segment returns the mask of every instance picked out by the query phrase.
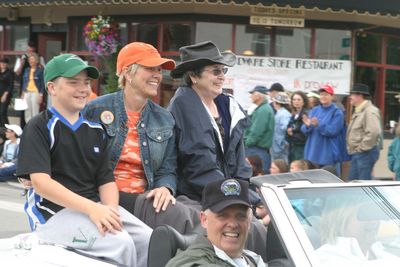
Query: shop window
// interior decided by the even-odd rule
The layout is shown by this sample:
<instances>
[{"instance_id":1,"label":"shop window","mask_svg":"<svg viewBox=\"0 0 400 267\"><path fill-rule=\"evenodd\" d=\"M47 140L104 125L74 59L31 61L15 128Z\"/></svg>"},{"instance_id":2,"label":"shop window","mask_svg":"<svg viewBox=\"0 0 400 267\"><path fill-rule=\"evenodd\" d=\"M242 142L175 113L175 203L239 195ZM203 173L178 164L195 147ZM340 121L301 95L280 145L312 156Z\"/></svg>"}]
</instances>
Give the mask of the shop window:
<instances>
[{"instance_id":1,"label":"shop window","mask_svg":"<svg viewBox=\"0 0 400 267\"><path fill-rule=\"evenodd\" d=\"M320 59L332 59L349 60L351 52L351 31L338 30L316 29L315 32L315 41L316 39L315 48L315 58Z\"/></svg>"},{"instance_id":2,"label":"shop window","mask_svg":"<svg viewBox=\"0 0 400 267\"><path fill-rule=\"evenodd\" d=\"M223 51L232 49L232 24L215 23L197 22L196 24L196 28L195 43L210 40L216 44L220 51Z\"/></svg>"},{"instance_id":3,"label":"shop window","mask_svg":"<svg viewBox=\"0 0 400 267\"><path fill-rule=\"evenodd\" d=\"M358 32L356 35L357 50L357 61L371 62L380 63L381 59L381 52L382 36L370 34L362 32Z\"/></svg>"},{"instance_id":4,"label":"shop window","mask_svg":"<svg viewBox=\"0 0 400 267\"><path fill-rule=\"evenodd\" d=\"M148 43L154 46L154 47L158 47L158 27L157 23L131 23L131 28L133 39L132 41L136 41Z\"/></svg>"},{"instance_id":5,"label":"shop window","mask_svg":"<svg viewBox=\"0 0 400 267\"><path fill-rule=\"evenodd\" d=\"M400 94L400 70L386 70L386 74L385 95L385 108L384 123L388 129L390 120L398 121L400 114L399 104L398 99L394 96Z\"/></svg>"},{"instance_id":6,"label":"shop window","mask_svg":"<svg viewBox=\"0 0 400 267\"><path fill-rule=\"evenodd\" d=\"M7 50L16 51L25 51L27 48L27 44L29 41L29 26L27 25L9 25L5 26L6 35L8 36L6 45L5 49Z\"/></svg>"},{"instance_id":7,"label":"shop window","mask_svg":"<svg viewBox=\"0 0 400 267\"><path fill-rule=\"evenodd\" d=\"M72 50L79 51L84 51L88 50L87 45L86 47L85 39L83 35L83 29L87 22L82 21L81 23L80 21L75 23L74 22L76 28L75 35L73 40L76 40L75 45L76 46L72 46Z\"/></svg>"},{"instance_id":8,"label":"shop window","mask_svg":"<svg viewBox=\"0 0 400 267\"><path fill-rule=\"evenodd\" d=\"M275 55L273 56L279 57L302 58L310 58L311 29L280 28L277 28L276 33L276 38Z\"/></svg>"},{"instance_id":9,"label":"shop window","mask_svg":"<svg viewBox=\"0 0 400 267\"><path fill-rule=\"evenodd\" d=\"M193 42L191 42L192 32L192 28L190 24L164 24L163 26L162 47L162 51L179 51L179 48L183 46L189 45Z\"/></svg>"},{"instance_id":10,"label":"shop window","mask_svg":"<svg viewBox=\"0 0 400 267\"><path fill-rule=\"evenodd\" d=\"M270 56L271 36L270 29L266 27L249 25L236 25L235 40L235 53L239 55Z\"/></svg>"},{"instance_id":11,"label":"shop window","mask_svg":"<svg viewBox=\"0 0 400 267\"><path fill-rule=\"evenodd\" d=\"M400 65L400 39L398 38L390 38L390 36L387 40L387 64L398 65Z\"/></svg>"}]
</instances>

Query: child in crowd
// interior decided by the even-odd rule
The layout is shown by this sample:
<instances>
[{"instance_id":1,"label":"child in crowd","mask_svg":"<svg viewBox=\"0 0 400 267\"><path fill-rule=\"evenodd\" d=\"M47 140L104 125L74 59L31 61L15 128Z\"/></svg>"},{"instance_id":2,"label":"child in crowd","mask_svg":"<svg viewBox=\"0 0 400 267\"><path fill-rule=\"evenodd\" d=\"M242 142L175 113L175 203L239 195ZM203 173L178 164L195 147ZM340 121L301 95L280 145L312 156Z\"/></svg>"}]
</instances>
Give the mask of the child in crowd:
<instances>
[{"instance_id":1,"label":"child in crowd","mask_svg":"<svg viewBox=\"0 0 400 267\"><path fill-rule=\"evenodd\" d=\"M276 174L289 172L289 167L286 161L282 159L276 159L271 162L270 173L271 174Z\"/></svg>"},{"instance_id":2,"label":"child in crowd","mask_svg":"<svg viewBox=\"0 0 400 267\"><path fill-rule=\"evenodd\" d=\"M252 168L252 176L259 176L264 175L263 168L263 163L260 157L256 155L253 155L246 157L246 161L249 163Z\"/></svg>"},{"instance_id":3,"label":"child in crowd","mask_svg":"<svg viewBox=\"0 0 400 267\"><path fill-rule=\"evenodd\" d=\"M4 182L10 180L16 179L15 173L16 171L16 166L20 140L19 137L22 133L22 130L20 126L14 124L10 125L5 123L6 132L5 130L5 136L7 140L4 142L3 149L0 160L0 182Z\"/></svg>"},{"instance_id":4,"label":"child in crowd","mask_svg":"<svg viewBox=\"0 0 400 267\"><path fill-rule=\"evenodd\" d=\"M113 174L108 163L109 159L106 136L100 124L90 122L84 119L80 112L85 105L90 94L90 79L96 79L100 76L97 69L88 65L78 56L71 54L64 54L55 57L47 63L44 73L45 84L52 101L52 107L33 117L25 127L21 142L17 170L18 177L31 180L33 187L28 191L26 209L31 225L40 241L46 243L60 245L80 250L84 254L104 258L124 266L147 266L147 254L149 241L152 230L138 219L118 205L118 191Z\"/></svg>"},{"instance_id":5,"label":"child in crowd","mask_svg":"<svg viewBox=\"0 0 400 267\"><path fill-rule=\"evenodd\" d=\"M399 124L396 128L395 132L396 136L389 146L387 158L388 162L388 166L390 170L391 171L395 173L395 180L400 180L400 126Z\"/></svg>"},{"instance_id":6,"label":"child in crowd","mask_svg":"<svg viewBox=\"0 0 400 267\"><path fill-rule=\"evenodd\" d=\"M302 171L310 169L309 168L307 161L303 160L294 160L290 165L290 172L295 172Z\"/></svg>"}]
</instances>

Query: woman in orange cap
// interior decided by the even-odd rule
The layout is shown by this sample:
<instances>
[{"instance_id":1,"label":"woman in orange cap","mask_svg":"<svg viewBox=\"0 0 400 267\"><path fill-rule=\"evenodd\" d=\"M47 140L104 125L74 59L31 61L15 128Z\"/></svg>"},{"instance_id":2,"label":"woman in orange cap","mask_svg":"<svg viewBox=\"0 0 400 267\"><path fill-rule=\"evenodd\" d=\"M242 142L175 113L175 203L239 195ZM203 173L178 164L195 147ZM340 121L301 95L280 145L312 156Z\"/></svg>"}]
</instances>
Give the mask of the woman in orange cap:
<instances>
[{"instance_id":1,"label":"woman in orange cap","mask_svg":"<svg viewBox=\"0 0 400 267\"><path fill-rule=\"evenodd\" d=\"M158 52L152 45L140 42L133 42L122 48L118 55L117 62L117 74L121 91L99 97L88 104L84 111L87 119L101 123L110 139L109 146L111 153L110 165L113 170L120 193L120 205L153 228L162 223L169 224L181 232L189 231L193 225L191 217L185 220L185 216L189 216L174 197L176 191L177 181L176 170L177 160L173 117L169 112L152 101L151 98L156 96L163 77L160 71L174 69L175 64L174 60L162 58ZM197 217L193 215L193 221Z\"/></svg>"}]
</instances>

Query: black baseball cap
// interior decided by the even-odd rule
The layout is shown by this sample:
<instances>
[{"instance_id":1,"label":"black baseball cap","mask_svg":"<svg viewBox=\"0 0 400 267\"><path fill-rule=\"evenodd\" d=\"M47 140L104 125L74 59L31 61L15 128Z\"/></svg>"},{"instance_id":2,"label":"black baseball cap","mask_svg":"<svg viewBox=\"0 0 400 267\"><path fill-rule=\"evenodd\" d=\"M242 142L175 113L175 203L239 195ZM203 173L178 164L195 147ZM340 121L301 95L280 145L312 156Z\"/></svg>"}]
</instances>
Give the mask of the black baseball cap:
<instances>
[{"instance_id":1,"label":"black baseball cap","mask_svg":"<svg viewBox=\"0 0 400 267\"><path fill-rule=\"evenodd\" d=\"M249 188L248 182L242 180L234 179L226 179L224 180L219 180L208 183L205 187L203 191L202 202L202 211L209 209L216 214L229 206L237 204L246 206L247 207L251 206L249 198L248 186Z\"/></svg>"},{"instance_id":2,"label":"black baseball cap","mask_svg":"<svg viewBox=\"0 0 400 267\"><path fill-rule=\"evenodd\" d=\"M271 92L271 91L284 92L284 86L283 88L282 84L278 83L273 83L275 84L272 84L268 91Z\"/></svg>"}]
</instances>

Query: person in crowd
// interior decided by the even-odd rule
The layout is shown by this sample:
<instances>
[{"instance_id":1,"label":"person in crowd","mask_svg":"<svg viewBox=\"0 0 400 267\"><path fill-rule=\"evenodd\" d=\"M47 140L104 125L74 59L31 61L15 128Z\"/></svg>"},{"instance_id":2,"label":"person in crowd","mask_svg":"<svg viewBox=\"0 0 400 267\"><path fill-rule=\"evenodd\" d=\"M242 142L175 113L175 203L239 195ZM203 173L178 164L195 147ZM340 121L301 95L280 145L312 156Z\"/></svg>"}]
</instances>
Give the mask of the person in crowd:
<instances>
[{"instance_id":1,"label":"person in crowd","mask_svg":"<svg viewBox=\"0 0 400 267\"><path fill-rule=\"evenodd\" d=\"M6 130L8 130L4 127L0 127L0 154L4 153L3 152L4 146L6 139Z\"/></svg>"},{"instance_id":2,"label":"person in crowd","mask_svg":"<svg viewBox=\"0 0 400 267\"><path fill-rule=\"evenodd\" d=\"M228 267L237 266L255 266L260 267L265 265L261 257L254 252L244 249L248 235L251 221L251 205L248 192L248 183L242 180L233 179L211 181L204 188L203 193L202 210L200 214L201 225L207 232L206 236L201 235L184 251L179 253L167 263L167 267L188 266L224 266Z\"/></svg>"},{"instance_id":3,"label":"person in crowd","mask_svg":"<svg viewBox=\"0 0 400 267\"><path fill-rule=\"evenodd\" d=\"M320 103L320 97L319 93L314 91L311 91L307 93L308 103L309 108L311 109L319 105Z\"/></svg>"},{"instance_id":4,"label":"person in crowd","mask_svg":"<svg viewBox=\"0 0 400 267\"><path fill-rule=\"evenodd\" d=\"M284 88L283 85L277 82L278 83L273 83L268 90L268 94L270 99L272 100L277 94L284 92ZM274 114L276 113L276 109L275 108L272 101L271 102L270 104L273 110Z\"/></svg>"},{"instance_id":5,"label":"person in crowd","mask_svg":"<svg viewBox=\"0 0 400 267\"><path fill-rule=\"evenodd\" d=\"M275 126L272 145L271 148L271 156L272 160L278 159L282 159L288 162L288 158L289 148L288 144L286 140L286 133L289 121L291 117L289 105L290 103L288 95L284 92L280 92L272 98L272 102L274 107L276 111L275 116Z\"/></svg>"},{"instance_id":6,"label":"person in crowd","mask_svg":"<svg viewBox=\"0 0 400 267\"><path fill-rule=\"evenodd\" d=\"M30 65L28 61L29 55L33 53L37 53L37 47L34 41L29 41L26 47L26 51L22 56L18 57L15 63L14 68L14 72L16 76L19 83L18 94L18 95L22 95L23 89L23 75L25 72L30 66ZM25 124L24 111L20 112L21 115L20 120L20 126L23 128ZM40 67L44 67L45 63L44 58L40 56L39 57Z\"/></svg>"},{"instance_id":7,"label":"person in crowd","mask_svg":"<svg viewBox=\"0 0 400 267\"><path fill-rule=\"evenodd\" d=\"M264 175L263 168L262 169L263 163L260 157L256 155L252 155L247 157L246 156L246 161L249 163L252 168L252 176L259 176Z\"/></svg>"},{"instance_id":8,"label":"person in crowd","mask_svg":"<svg viewBox=\"0 0 400 267\"><path fill-rule=\"evenodd\" d=\"M355 109L348 127L346 136L348 153L351 155L351 160L348 180L358 179L363 180L371 180L373 168L379 157L379 139L382 131L381 126L381 118L379 110L367 99L370 95L369 88L366 84L355 84L350 92L350 103Z\"/></svg>"},{"instance_id":9,"label":"person in crowd","mask_svg":"<svg viewBox=\"0 0 400 267\"><path fill-rule=\"evenodd\" d=\"M270 174L276 174L289 172L289 168L288 164L285 160L281 159L276 159L278 160L273 160L271 163Z\"/></svg>"},{"instance_id":10,"label":"person in crowd","mask_svg":"<svg viewBox=\"0 0 400 267\"><path fill-rule=\"evenodd\" d=\"M10 124L5 124L6 129L5 134L6 140L3 147L3 151L0 160L0 182L5 182L5 181L17 179L15 175L17 163L17 158L19 150L20 137L23 131L20 126L14 124L8 125Z\"/></svg>"},{"instance_id":11,"label":"person in crowd","mask_svg":"<svg viewBox=\"0 0 400 267\"><path fill-rule=\"evenodd\" d=\"M8 66L9 60L6 58L1 58L0 61L0 127L4 127L4 125L9 123L8 118L8 106L9 106L13 91L14 81L14 75L13 71L9 68L9 64Z\"/></svg>"},{"instance_id":12,"label":"person in crowd","mask_svg":"<svg viewBox=\"0 0 400 267\"><path fill-rule=\"evenodd\" d=\"M309 169L308 164L305 160L295 160L290 163L290 172L295 172L307 170Z\"/></svg>"},{"instance_id":13,"label":"person in crowd","mask_svg":"<svg viewBox=\"0 0 400 267\"><path fill-rule=\"evenodd\" d=\"M35 53L31 53L28 57L28 61L30 66L25 70L23 74L22 87L22 98L26 100L28 107L25 111L25 122L27 123L31 118L39 113L40 104L42 103L43 99L43 94L45 90L45 86L43 80L43 68L39 64L39 56Z\"/></svg>"},{"instance_id":14,"label":"person in crowd","mask_svg":"<svg viewBox=\"0 0 400 267\"><path fill-rule=\"evenodd\" d=\"M104 130L99 124L85 120L79 112L85 105L90 92L90 79L96 79L100 76L97 69L88 65L78 56L71 54L64 54L53 58L46 66L44 77L47 89L52 98L52 107L32 118L25 127L20 146L17 170L17 176L31 181L33 187L29 189L26 209L31 225L40 241L78 249L85 254L108 259L124 266L147 266L147 252L152 229L118 205L118 191L112 171L108 163L109 158Z\"/></svg>"},{"instance_id":15,"label":"person in crowd","mask_svg":"<svg viewBox=\"0 0 400 267\"><path fill-rule=\"evenodd\" d=\"M243 137L244 129L249 126L249 120L241 107L231 95L224 94L222 90L228 66L233 66L236 62L236 55L230 52L220 52L216 45L210 40L180 48L181 63L170 73L173 78L183 78L184 85L178 88L168 107L175 119L178 161L178 198L189 206L200 210L199 203L202 199L202 191L205 185L212 181L234 177L248 182L252 174L252 169L246 161ZM254 219L248 244L248 248L254 248L265 255L265 249L266 239L265 228ZM250 190L252 204L256 205L261 200L254 190Z\"/></svg>"},{"instance_id":16,"label":"person in crowd","mask_svg":"<svg viewBox=\"0 0 400 267\"><path fill-rule=\"evenodd\" d=\"M400 181L400 126L399 124L396 128L395 132L396 136L395 137L389 146L387 155L388 167L390 171L394 172L395 176L395 180Z\"/></svg>"},{"instance_id":17,"label":"person in crowd","mask_svg":"<svg viewBox=\"0 0 400 267\"><path fill-rule=\"evenodd\" d=\"M289 144L289 162L296 160L302 160L304 157L304 148L307 138L305 134L301 131L301 127L303 124L303 115L308 115L308 100L307 95L301 91L297 91L292 94L291 99L292 115L288 124L287 131L286 139Z\"/></svg>"},{"instance_id":18,"label":"person in crowd","mask_svg":"<svg viewBox=\"0 0 400 267\"><path fill-rule=\"evenodd\" d=\"M303 125L301 126L301 130L307 137L304 153L304 158L310 161L320 167L327 165L334 165L336 166L343 161L345 151L345 140L342 140L342 130L345 128L343 111L336 106L333 102L334 94L334 89L329 85L325 85L320 90L320 99L321 105L317 106L310 111L308 115L303 115Z\"/></svg>"},{"instance_id":19,"label":"person in crowd","mask_svg":"<svg viewBox=\"0 0 400 267\"><path fill-rule=\"evenodd\" d=\"M110 164L113 171L120 194L120 205L129 211L148 225L153 228L161 224L169 224L182 233L191 231L196 221L200 225L196 214L189 218L190 214L181 203L177 203L174 196L177 188L177 176L176 172L177 160L174 126L174 119L169 112L152 101L151 98L157 96L162 79L162 70L172 70L175 66L175 62L170 59L162 58L156 49L149 44L138 42L133 42L122 48L117 57L117 73L121 90L97 98L88 103L84 111L84 115L88 120L100 123L103 125L110 140L108 147L111 151L111 157ZM180 220L176 220L179 216Z\"/></svg>"},{"instance_id":20,"label":"person in crowd","mask_svg":"<svg viewBox=\"0 0 400 267\"><path fill-rule=\"evenodd\" d=\"M266 94L267 92L267 88L263 86L256 86L250 93L252 102L258 107L250 114L251 125L245 130L244 141L246 148L246 156L256 155L262 159L262 168L264 173L268 175L271 161L270 151L269 151L271 147L274 133L275 121L273 110L268 103Z\"/></svg>"}]
</instances>

